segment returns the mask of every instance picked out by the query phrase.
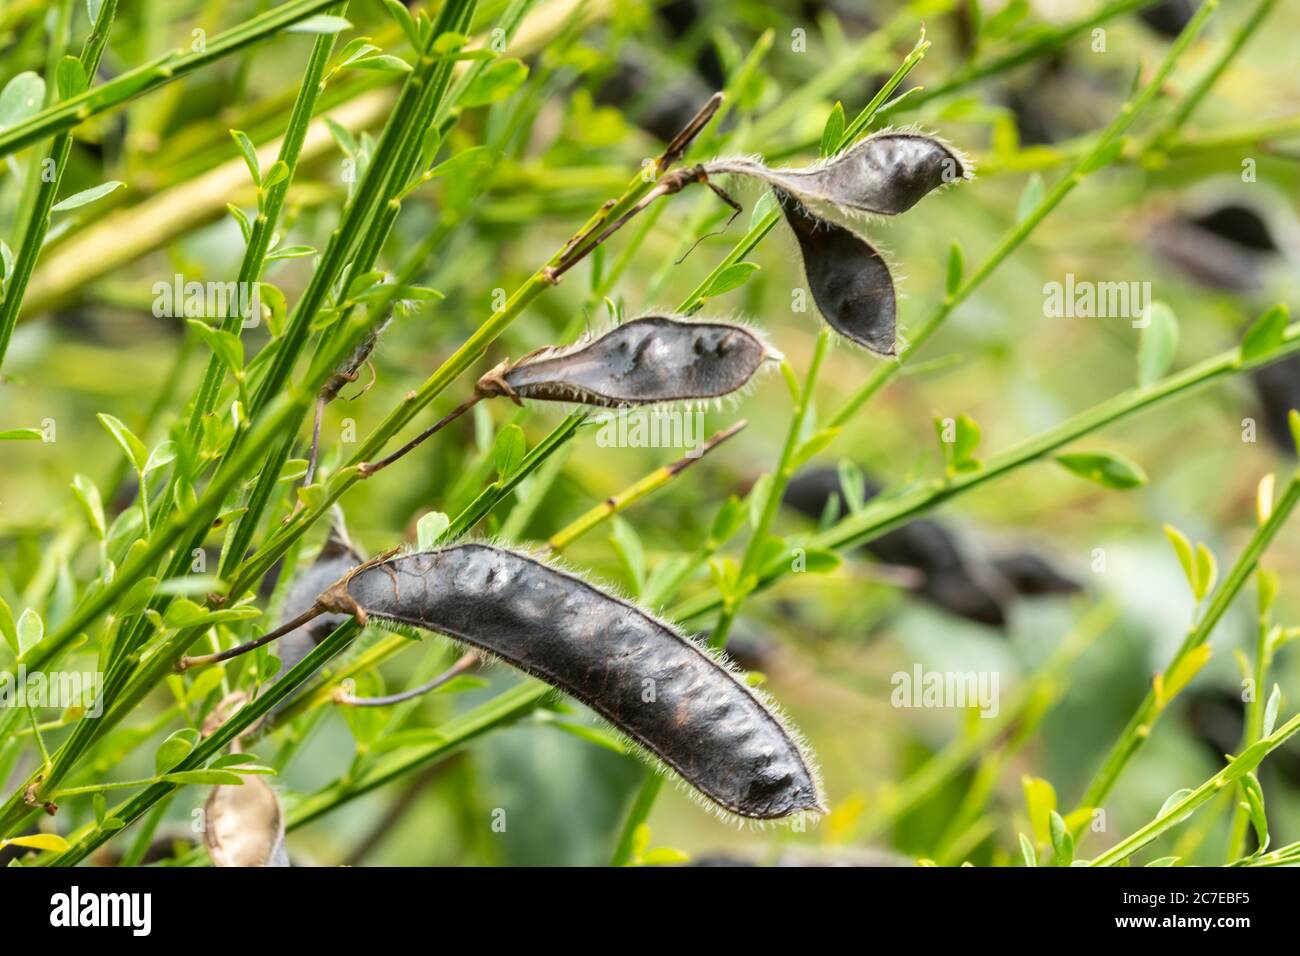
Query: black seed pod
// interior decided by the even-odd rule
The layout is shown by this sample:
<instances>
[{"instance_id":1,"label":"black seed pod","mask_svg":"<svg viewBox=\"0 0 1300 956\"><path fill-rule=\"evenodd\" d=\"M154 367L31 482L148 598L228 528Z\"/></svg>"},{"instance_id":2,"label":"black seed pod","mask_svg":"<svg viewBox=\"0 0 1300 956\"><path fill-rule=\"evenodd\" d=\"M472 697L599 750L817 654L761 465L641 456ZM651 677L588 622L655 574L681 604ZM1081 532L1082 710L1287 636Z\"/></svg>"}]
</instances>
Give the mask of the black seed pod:
<instances>
[{"instance_id":1,"label":"black seed pod","mask_svg":"<svg viewBox=\"0 0 1300 956\"><path fill-rule=\"evenodd\" d=\"M770 819L822 808L818 785L807 761L788 729L762 699L707 653L640 609L562 571L522 555L479 543L395 557L359 572L346 582L347 593L373 619L436 631L497 656L582 701L669 766L716 804L743 817Z\"/></svg>"},{"instance_id":2,"label":"black seed pod","mask_svg":"<svg viewBox=\"0 0 1300 956\"><path fill-rule=\"evenodd\" d=\"M883 257L863 238L848 228L817 216L792 195L776 188L775 193L799 244L810 289L821 314L838 333L880 355L889 356L896 354L896 297L891 273Z\"/></svg>"},{"instance_id":3,"label":"black seed pod","mask_svg":"<svg viewBox=\"0 0 1300 956\"><path fill-rule=\"evenodd\" d=\"M666 316L650 316L630 321L573 350L546 349L522 359L499 375L501 380L518 398L572 402L602 407L622 407L683 400L704 400L723 397L744 387L769 355L760 338L741 326L724 323L683 321ZM492 379L485 379L479 386L491 392Z\"/></svg>"},{"instance_id":4,"label":"black seed pod","mask_svg":"<svg viewBox=\"0 0 1300 956\"><path fill-rule=\"evenodd\" d=\"M753 160L719 160L704 165L707 173L733 173L758 178L783 191L797 195L805 201L826 203L844 210L885 215L896 215L907 211L931 191L945 184L966 178L968 174L960 155L940 141L924 134L905 132L884 132L869 137L823 164L805 169L773 169Z\"/></svg>"},{"instance_id":5,"label":"black seed pod","mask_svg":"<svg viewBox=\"0 0 1300 956\"><path fill-rule=\"evenodd\" d=\"M997 628L1005 627L1009 601L1014 595L1031 596L1071 593L1082 587L1033 552L1017 552L991 560L989 569L973 566L963 554L953 534L939 522L919 517L866 543L863 548L883 563L916 569L924 575L918 593L934 605L966 619ZM837 501L840 515L848 512L837 469L824 468L800 472L789 484L782 502L812 518L820 518L830 500ZM865 498L875 497L882 488L868 479L864 484Z\"/></svg>"}]
</instances>

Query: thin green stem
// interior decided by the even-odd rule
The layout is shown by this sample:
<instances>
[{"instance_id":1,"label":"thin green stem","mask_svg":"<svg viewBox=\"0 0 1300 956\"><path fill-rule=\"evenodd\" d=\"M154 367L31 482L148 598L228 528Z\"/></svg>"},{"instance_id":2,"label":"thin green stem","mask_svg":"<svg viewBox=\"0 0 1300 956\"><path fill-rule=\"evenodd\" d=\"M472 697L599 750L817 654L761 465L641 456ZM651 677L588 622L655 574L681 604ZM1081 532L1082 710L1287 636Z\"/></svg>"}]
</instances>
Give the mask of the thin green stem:
<instances>
[{"instance_id":1,"label":"thin green stem","mask_svg":"<svg viewBox=\"0 0 1300 956\"><path fill-rule=\"evenodd\" d=\"M247 47L283 32L288 27L323 11L339 0L289 0L280 5L208 40L201 50L173 51L119 75L109 82L74 96L0 131L0 158L45 138L70 129L93 117L148 93Z\"/></svg>"},{"instance_id":2,"label":"thin green stem","mask_svg":"<svg viewBox=\"0 0 1300 956\"><path fill-rule=\"evenodd\" d=\"M1256 767L1263 758L1300 731L1300 715L1296 715L1280 728L1231 760L1226 767L1171 806L1167 806L1154 819L1089 862L1092 867L1113 866L1119 864L1181 822L1214 797L1225 787L1232 785Z\"/></svg>"},{"instance_id":3,"label":"thin green stem","mask_svg":"<svg viewBox=\"0 0 1300 956\"><path fill-rule=\"evenodd\" d=\"M1169 674L1193 651L1209 640L1212 632L1257 566L1259 559L1287 521L1300 499L1300 473L1288 483L1268 520L1259 526L1228 574L1217 587L1196 623L1189 631L1164 672ZM1167 702L1159 700L1154 688L1146 695L1080 800L1079 808L1095 808L1101 806L1126 766L1148 737Z\"/></svg>"}]
</instances>

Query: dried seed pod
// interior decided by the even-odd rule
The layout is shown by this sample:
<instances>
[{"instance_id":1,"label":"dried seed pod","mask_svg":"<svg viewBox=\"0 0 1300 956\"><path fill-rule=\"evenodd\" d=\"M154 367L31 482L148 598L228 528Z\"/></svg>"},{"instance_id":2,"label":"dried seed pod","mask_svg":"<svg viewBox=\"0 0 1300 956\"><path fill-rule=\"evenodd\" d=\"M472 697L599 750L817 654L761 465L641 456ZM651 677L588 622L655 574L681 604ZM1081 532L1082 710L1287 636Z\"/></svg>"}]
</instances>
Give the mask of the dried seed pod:
<instances>
[{"instance_id":1,"label":"dried seed pod","mask_svg":"<svg viewBox=\"0 0 1300 956\"><path fill-rule=\"evenodd\" d=\"M804 201L823 202L848 211L886 215L904 213L937 187L969 177L967 167L958 153L936 138L915 132L886 131L868 137L826 162L803 169L772 169L757 161L746 159L717 160L703 165L708 174L731 173L757 178L780 190L797 195Z\"/></svg>"},{"instance_id":2,"label":"dried seed pod","mask_svg":"<svg viewBox=\"0 0 1300 956\"><path fill-rule=\"evenodd\" d=\"M204 807L204 837L213 865L220 867L288 867L289 863L284 841L285 827L279 800L270 786L258 776L245 776L243 785L219 785L214 788Z\"/></svg>"},{"instance_id":3,"label":"dried seed pod","mask_svg":"<svg viewBox=\"0 0 1300 956\"><path fill-rule=\"evenodd\" d=\"M666 625L640 609L554 567L516 553L483 544L466 544L391 558L354 575L342 586L371 619L435 631L497 656L583 702L670 767L718 806L744 817L767 819L823 809L819 788L809 762L786 726L760 695L740 682L722 663Z\"/></svg>"},{"instance_id":4,"label":"dried seed pod","mask_svg":"<svg viewBox=\"0 0 1300 956\"><path fill-rule=\"evenodd\" d=\"M764 343L749 329L729 323L688 321L667 316L649 316L626 322L594 340L571 349L543 349L480 381L480 389L490 394L503 393L534 400L574 402L601 407L622 407L683 400L707 400L729 395L744 387L769 355Z\"/></svg>"},{"instance_id":5,"label":"dried seed pod","mask_svg":"<svg viewBox=\"0 0 1300 956\"><path fill-rule=\"evenodd\" d=\"M819 310L828 323L840 334L880 355L891 356L897 353L896 327L897 309L892 277L886 261L864 238L848 228L817 216L794 196L775 188L776 195L799 244L809 285Z\"/></svg>"}]
</instances>

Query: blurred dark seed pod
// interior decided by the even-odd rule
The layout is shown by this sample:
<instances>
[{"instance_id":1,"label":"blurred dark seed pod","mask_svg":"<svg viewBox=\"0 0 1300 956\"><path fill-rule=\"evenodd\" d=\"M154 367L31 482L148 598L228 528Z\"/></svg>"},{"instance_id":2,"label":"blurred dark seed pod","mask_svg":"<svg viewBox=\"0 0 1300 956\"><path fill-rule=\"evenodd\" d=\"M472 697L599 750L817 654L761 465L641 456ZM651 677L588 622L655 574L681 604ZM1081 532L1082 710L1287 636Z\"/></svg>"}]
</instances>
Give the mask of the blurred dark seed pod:
<instances>
[{"instance_id":1,"label":"blurred dark seed pod","mask_svg":"<svg viewBox=\"0 0 1300 956\"><path fill-rule=\"evenodd\" d=\"M644 611L552 566L513 552L481 544L466 544L392 558L365 569L338 585L370 618L404 628L420 628L440 633L498 657L582 701L672 769L717 806L746 818L771 819L823 809L819 785L803 750L766 699L708 653Z\"/></svg>"},{"instance_id":2,"label":"blurred dark seed pod","mask_svg":"<svg viewBox=\"0 0 1300 956\"><path fill-rule=\"evenodd\" d=\"M897 354L896 323L896 297L890 269L881 255L863 238L851 230L813 214L809 208L789 193L775 189L776 196L799 245L809 286L819 311L836 332L879 355L890 356Z\"/></svg>"},{"instance_id":3,"label":"blurred dark seed pod","mask_svg":"<svg viewBox=\"0 0 1300 956\"><path fill-rule=\"evenodd\" d=\"M757 178L782 191L796 195L804 202L824 203L846 211L884 215L898 215L910 209L926 195L943 185L969 178L967 165L956 151L936 138L919 133L888 131L871 135L823 163L802 169L786 168L774 169L751 159L721 159L705 163L704 168L708 174L736 174Z\"/></svg>"},{"instance_id":4,"label":"blurred dark seed pod","mask_svg":"<svg viewBox=\"0 0 1300 956\"><path fill-rule=\"evenodd\" d=\"M987 588L966 571L928 573L921 589L922 594L937 606L967 620L1002 630L1007 624L1007 615L1001 595L995 595L992 589Z\"/></svg>"},{"instance_id":5,"label":"blurred dark seed pod","mask_svg":"<svg viewBox=\"0 0 1300 956\"><path fill-rule=\"evenodd\" d=\"M742 326L726 323L696 322L665 316L650 316L629 321L589 342L570 349L544 349L513 364L499 376L509 390L524 399L569 402L614 408L675 401L706 400L723 397L744 388L770 354L758 336ZM493 378L484 378L479 387L493 395Z\"/></svg>"},{"instance_id":6,"label":"blurred dark seed pod","mask_svg":"<svg viewBox=\"0 0 1300 956\"><path fill-rule=\"evenodd\" d=\"M749 631L734 628L728 639L725 649L726 657L742 670L749 671L769 672L776 663L777 646L772 640ZM699 635L700 639L707 639L707 635Z\"/></svg>"},{"instance_id":7,"label":"blurred dark seed pod","mask_svg":"<svg viewBox=\"0 0 1300 956\"><path fill-rule=\"evenodd\" d=\"M1221 760L1224 755L1239 752L1245 721L1246 703L1242 700L1240 691L1219 686L1202 687L1194 685L1185 691L1184 719L1194 736L1215 760ZM1300 786L1300 745L1293 739L1271 753L1262 769L1262 773L1275 772L1293 786Z\"/></svg>"},{"instance_id":8,"label":"blurred dark seed pod","mask_svg":"<svg viewBox=\"0 0 1300 956\"><path fill-rule=\"evenodd\" d=\"M1080 589L1080 585L1051 566L1045 559L1029 552L1018 552L992 559L986 568L972 566L963 555L955 537L941 523L919 517L865 544L863 548L884 564L916 569L924 575L918 594L939 607L965 619L1000 629L1006 625L1009 599L1016 594L1028 596L1068 593ZM838 470L830 467L802 471L789 483L782 503L818 521L833 500L841 516L849 513ZM880 493L881 485L864 477L864 497L869 500Z\"/></svg>"},{"instance_id":9,"label":"blurred dark seed pod","mask_svg":"<svg viewBox=\"0 0 1300 956\"><path fill-rule=\"evenodd\" d=\"M1263 411L1265 428L1273 442L1281 449L1293 453L1297 453L1288 420L1289 410L1300 408L1300 356L1291 356L1252 372L1252 377Z\"/></svg>"},{"instance_id":10,"label":"blurred dark seed pod","mask_svg":"<svg viewBox=\"0 0 1300 956\"><path fill-rule=\"evenodd\" d=\"M244 775L242 785L216 785L204 806L204 840L214 867L288 867L289 861L285 845L285 828L283 815L278 798L270 786L258 775Z\"/></svg>"},{"instance_id":11,"label":"blurred dark seed pod","mask_svg":"<svg viewBox=\"0 0 1300 956\"><path fill-rule=\"evenodd\" d=\"M603 105L616 106L623 110L636 125L657 139L668 142L688 124L712 93L721 86L704 82L692 74L681 74L665 85L656 85L651 71L625 53L620 55L615 67L596 92L596 101ZM654 91L648 100L641 102L641 95L650 89Z\"/></svg>"},{"instance_id":12,"label":"blurred dark seed pod","mask_svg":"<svg viewBox=\"0 0 1300 956\"><path fill-rule=\"evenodd\" d=\"M332 525L326 541L313 564L303 571L289 588L281 613L281 623L287 622L309 610L323 591L365 559L351 545L341 521ZM349 618L344 614L325 612L278 639L271 647L282 663L275 679L281 677L304 658L317 644Z\"/></svg>"},{"instance_id":13,"label":"blurred dark seed pod","mask_svg":"<svg viewBox=\"0 0 1300 956\"><path fill-rule=\"evenodd\" d=\"M1079 582L1063 574L1038 555L1028 552L1019 552L994 558L991 563L994 569L1021 596L1036 596L1075 593L1083 589Z\"/></svg>"},{"instance_id":14,"label":"blurred dark seed pod","mask_svg":"<svg viewBox=\"0 0 1300 956\"><path fill-rule=\"evenodd\" d=\"M1158 223L1151 231L1150 239L1155 250L1197 284L1232 292L1257 292L1262 290L1266 271L1279 247L1266 220L1257 210L1241 203L1226 203L1194 215L1181 214Z\"/></svg>"},{"instance_id":15,"label":"blurred dark seed pod","mask_svg":"<svg viewBox=\"0 0 1300 956\"><path fill-rule=\"evenodd\" d=\"M1138 16L1153 31L1169 39L1177 38L1194 14L1198 4L1192 0L1161 0L1161 2L1140 11Z\"/></svg>"}]
</instances>

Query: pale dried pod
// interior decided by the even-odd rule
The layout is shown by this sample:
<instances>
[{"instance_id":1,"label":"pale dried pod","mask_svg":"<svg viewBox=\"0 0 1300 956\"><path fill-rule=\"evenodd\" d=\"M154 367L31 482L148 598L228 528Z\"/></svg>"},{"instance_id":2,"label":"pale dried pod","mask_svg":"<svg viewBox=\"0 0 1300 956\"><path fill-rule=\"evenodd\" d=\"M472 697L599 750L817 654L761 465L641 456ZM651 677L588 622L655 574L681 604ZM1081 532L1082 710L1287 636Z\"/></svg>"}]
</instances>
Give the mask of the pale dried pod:
<instances>
[{"instance_id":1,"label":"pale dried pod","mask_svg":"<svg viewBox=\"0 0 1300 956\"><path fill-rule=\"evenodd\" d=\"M279 800L273 789L260 776L244 776L242 785L217 785L204 805L204 839L213 865L219 867L288 867L289 863L285 842L285 824Z\"/></svg>"}]
</instances>

